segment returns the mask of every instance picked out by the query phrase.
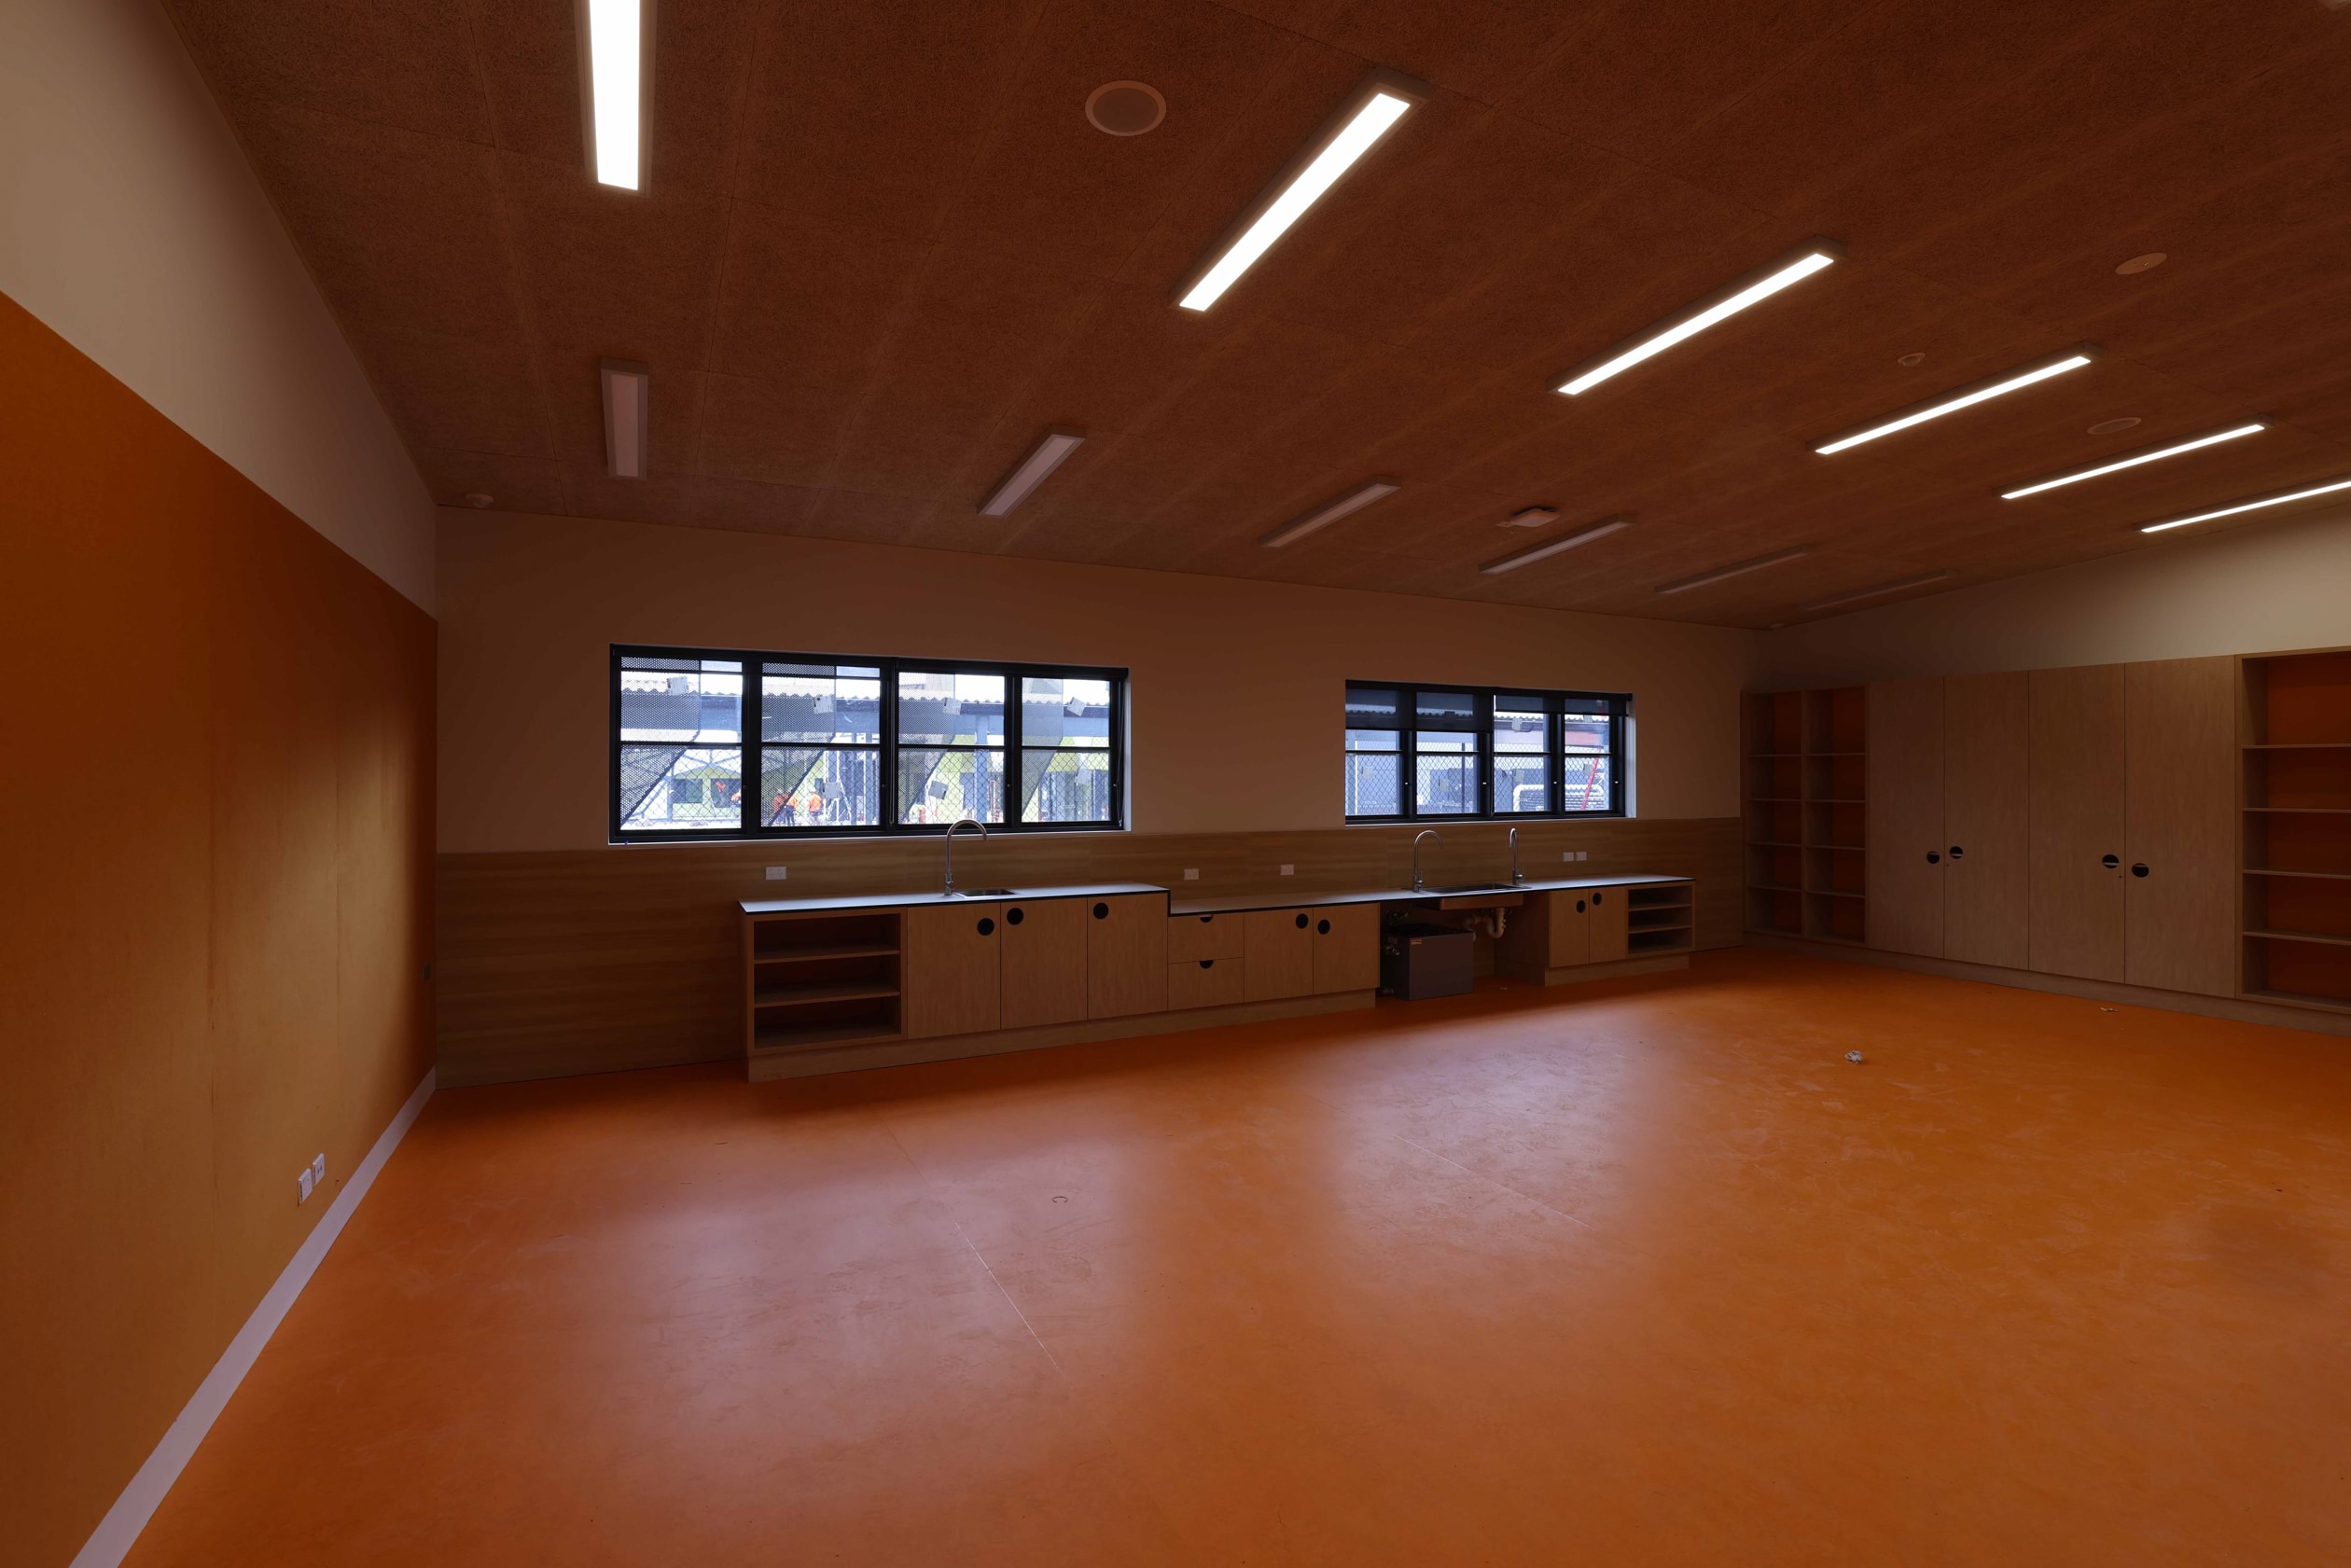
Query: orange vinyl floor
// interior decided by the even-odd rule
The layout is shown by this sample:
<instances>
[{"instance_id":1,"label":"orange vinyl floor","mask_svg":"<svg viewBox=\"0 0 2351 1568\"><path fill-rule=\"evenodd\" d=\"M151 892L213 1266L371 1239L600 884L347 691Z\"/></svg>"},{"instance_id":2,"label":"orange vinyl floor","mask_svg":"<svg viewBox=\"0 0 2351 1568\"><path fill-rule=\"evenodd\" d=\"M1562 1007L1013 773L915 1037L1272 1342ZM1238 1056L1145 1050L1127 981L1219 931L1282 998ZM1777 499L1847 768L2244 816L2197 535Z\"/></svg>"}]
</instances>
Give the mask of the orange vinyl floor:
<instances>
[{"instance_id":1,"label":"orange vinyl floor","mask_svg":"<svg viewBox=\"0 0 2351 1568\"><path fill-rule=\"evenodd\" d=\"M2335 1564L2351 1562L2351 1041L1738 950L1674 976L1545 992L1524 988L1305 1020L758 1087L718 1066L447 1091L433 1100L130 1558L132 1565L1118 1565Z\"/></svg>"}]
</instances>

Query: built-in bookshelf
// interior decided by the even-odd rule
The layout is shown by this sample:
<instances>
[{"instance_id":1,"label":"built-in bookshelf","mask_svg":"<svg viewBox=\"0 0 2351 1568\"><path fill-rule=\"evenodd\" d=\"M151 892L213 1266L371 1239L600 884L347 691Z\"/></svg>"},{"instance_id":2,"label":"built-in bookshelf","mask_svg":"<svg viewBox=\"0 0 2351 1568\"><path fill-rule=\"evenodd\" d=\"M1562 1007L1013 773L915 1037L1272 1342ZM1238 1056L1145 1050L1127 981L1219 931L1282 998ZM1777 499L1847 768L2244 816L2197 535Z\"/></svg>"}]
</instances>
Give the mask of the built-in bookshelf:
<instances>
[{"instance_id":1,"label":"built-in bookshelf","mask_svg":"<svg viewBox=\"0 0 2351 1568\"><path fill-rule=\"evenodd\" d=\"M2242 766L2242 991L2247 998L2351 1013L2351 650L2246 658Z\"/></svg>"},{"instance_id":2,"label":"built-in bookshelf","mask_svg":"<svg viewBox=\"0 0 2351 1568\"><path fill-rule=\"evenodd\" d=\"M1746 928L1859 944L1866 934L1867 774L1866 689L1848 687L1749 694L1744 700L1743 726Z\"/></svg>"},{"instance_id":3,"label":"built-in bookshelf","mask_svg":"<svg viewBox=\"0 0 2351 1568\"><path fill-rule=\"evenodd\" d=\"M895 1038L900 1034L901 918L897 912L855 910L744 915L745 1054L755 1059L775 1053Z\"/></svg>"},{"instance_id":4,"label":"built-in bookshelf","mask_svg":"<svg viewBox=\"0 0 2351 1568\"><path fill-rule=\"evenodd\" d=\"M1685 881L1635 886L1627 890L1627 951L1630 958L1691 951L1694 944L1694 883Z\"/></svg>"}]
</instances>

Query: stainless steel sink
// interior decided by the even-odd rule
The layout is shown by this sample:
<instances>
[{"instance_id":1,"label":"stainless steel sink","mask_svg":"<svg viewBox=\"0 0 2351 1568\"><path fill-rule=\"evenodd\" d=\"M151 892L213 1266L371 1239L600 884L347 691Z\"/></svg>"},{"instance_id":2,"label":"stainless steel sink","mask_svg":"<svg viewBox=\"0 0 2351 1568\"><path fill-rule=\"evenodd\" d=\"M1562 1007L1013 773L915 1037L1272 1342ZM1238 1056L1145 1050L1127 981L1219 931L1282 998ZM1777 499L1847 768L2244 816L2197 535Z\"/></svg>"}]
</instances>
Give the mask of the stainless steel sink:
<instances>
[{"instance_id":1,"label":"stainless steel sink","mask_svg":"<svg viewBox=\"0 0 2351 1568\"><path fill-rule=\"evenodd\" d=\"M1008 897L1016 895L1016 890L1009 888L983 888L980 889L959 889L946 895L957 899L978 899Z\"/></svg>"},{"instance_id":2,"label":"stainless steel sink","mask_svg":"<svg viewBox=\"0 0 2351 1568\"><path fill-rule=\"evenodd\" d=\"M1478 883L1480 884L1428 885L1413 891L1425 895L1449 895L1523 891L1518 884L1507 883Z\"/></svg>"}]
</instances>

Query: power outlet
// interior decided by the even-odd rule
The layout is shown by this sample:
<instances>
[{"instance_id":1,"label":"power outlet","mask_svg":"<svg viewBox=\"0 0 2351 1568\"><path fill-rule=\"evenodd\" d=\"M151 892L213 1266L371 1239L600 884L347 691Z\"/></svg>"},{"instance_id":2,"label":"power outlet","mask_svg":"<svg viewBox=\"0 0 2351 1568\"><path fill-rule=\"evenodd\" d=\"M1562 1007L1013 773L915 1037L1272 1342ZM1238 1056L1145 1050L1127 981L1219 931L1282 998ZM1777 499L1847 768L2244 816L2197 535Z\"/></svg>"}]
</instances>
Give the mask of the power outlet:
<instances>
[{"instance_id":1,"label":"power outlet","mask_svg":"<svg viewBox=\"0 0 2351 1568\"><path fill-rule=\"evenodd\" d=\"M314 1188L314 1178L311 1168L305 1166L298 1175L298 1206L307 1202Z\"/></svg>"},{"instance_id":2,"label":"power outlet","mask_svg":"<svg viewBox=\"0 0 2351 1568\"><path fill-rule=\"evenodd\" d=\"M787 872L787 867L782 866L770 866L765 868L765 880L772 881L779 881L786 880Z\"/></svg>"},{"instance_id":3,"label":"power outlet","mask_svg":"<svg viewBox=\"0 0 2351 1568\"><path fill-rule=\"evenodd\" d=\"M1573 863L1577 857L1576 852L1570 851L1563 851L1560 857L1563 863Z\"/></svg>"},{"instance_id":4,"label":"power outlet","mask_svg":"<svg viewBox=\"0 0 2351 1568\"><path fill-rule=\"evenodd\" d=\"M1294 864L1284 864L1279 867L1279 875L1288 877L1294 875L1295 868Z\"/></svg>"},{"instance_id":5,"label":"power outlet","mask_svg":"<svg viewBox=\"0 0 2351 1568\"><path fill-rule=\"evenodd\" d=\"M1184 868L1183 873L1183 880L1187 881L1195 881L1199 880L1201 874L1197 868Z\"/></svg>"},{"instance_id":6,"label":"power outlet","mask_svg":"<svg viewBox=\"0 0 2351 1568\"><path fill-rule=\"evenodd\" d=\"M311 1168L314 1185L324 1185L327 1173L327 1164L325 1156L322 1152L314 1156Z\"/></svg>"}]
</instances>

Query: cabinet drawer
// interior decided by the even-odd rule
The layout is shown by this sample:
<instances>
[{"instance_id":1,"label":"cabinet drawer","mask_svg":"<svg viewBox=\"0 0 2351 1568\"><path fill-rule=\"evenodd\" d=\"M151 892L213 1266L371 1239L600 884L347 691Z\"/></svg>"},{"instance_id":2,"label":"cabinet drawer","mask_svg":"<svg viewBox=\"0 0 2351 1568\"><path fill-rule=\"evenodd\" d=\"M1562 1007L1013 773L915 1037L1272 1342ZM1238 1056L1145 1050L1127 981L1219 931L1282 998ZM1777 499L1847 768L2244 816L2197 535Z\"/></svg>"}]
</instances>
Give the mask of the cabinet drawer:
<instances>
[{"instance_id":1,"label":"cabinet drawer","mask_svg":"<svg viewBox=\"0 0 2351 1568\"><path fill-rule=\"evenodd\" d=\"M1171 964L1209 959L1240 959L1245 953L1245 916L1239 912L1210 915L1170 917L1168 923L1167 956Z\"/></svg>"},{"instance_id":2,"label":"cabinet drawer","mask_svg":"<svg viewBox=\"0 0 2351 1568\"><path fill-rule=\"evenodd\" d=\"M1200 960L1169 964L1167 974L1168 1006L1171 1011L1240 1004L1245 998L1245 964L1242 959L1234 957Z\"/></svg>"}]
</instances>

